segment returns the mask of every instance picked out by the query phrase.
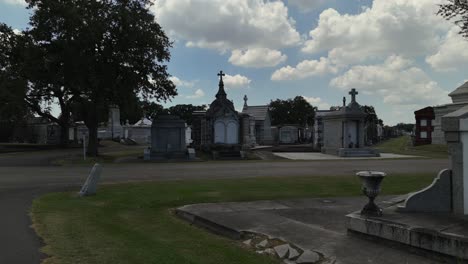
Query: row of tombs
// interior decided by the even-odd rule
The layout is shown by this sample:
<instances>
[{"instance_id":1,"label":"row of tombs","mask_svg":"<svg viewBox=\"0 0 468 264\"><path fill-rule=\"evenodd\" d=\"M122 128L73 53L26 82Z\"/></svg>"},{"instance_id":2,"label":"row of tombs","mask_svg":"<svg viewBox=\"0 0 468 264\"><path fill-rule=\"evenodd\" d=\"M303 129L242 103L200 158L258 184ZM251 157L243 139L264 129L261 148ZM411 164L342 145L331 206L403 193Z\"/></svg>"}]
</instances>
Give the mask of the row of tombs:
<instances>
[{"instance_id":1,"label":"row of tombs","mask_svg":"<svg viewBox=\"0 0 468 264\"><path fill-rule=\"evenodd\" d=\"M244 105L241 113L237 112L232 101L227 98L223 80L224 72L219 73L219 85L215 100L211 103L207 111L194 111L191 135L193 148L207 151L236 152L254 147L258 145L273 145L275 141L268 106L248 106L246 95L244 99ZM337 109L322 111L316 118L316 125L310 133L315 138L313 146L324 153L341 156L362 156L371 157L380 155L376 150L365 147L365 120L367 115L356 101L357 90L353 89L350 93L352 101L346 105L346 99L343 100L343 106ZM180 153L185 152L184 135L184 121L171 116L162 116L153 122L152 133L152 153L156 156L169 153ZM294 143L300 135L297 128L290 126L284 126L279 129L279 142Z\"/></svg>"},{"instance_id":2,"label":"row of tombs","mask_svg":"<svg viewBox=\"0 0 468 264\"><path fill-rule=\"evenodd\" d=\"M367 140L365 119L367 115L356 100L357 91L353 88L350 93L351 101L348 105L343 97L343 106L329 110L316 110L314 123L312 127L290 124L279 126L272 126L269 105L249 106L247 96L244 97L244 105L241 113L236 111L233 102L227 98L223 80L224 72L219 73L219 87L214 100L206 111L193 111L193 120L191 126L187 126L185 121L173 116L159 116L154 121L144 117L136 123L132 125L127 122L123 126L120 122L120 112L118 106L111 106L109 110L109 119L106 125L99 127L98 134L99 139L114 139L118 138L132 141L139 144L147 144L151 146L153 152L176 153L186 151L187 146L203 150L221 149L238 151L242 149L250 149L259 145L266 146L281 144L307 143L311 149L325 153L342 156L379 156L374 150L365 147ZM40 143L50 144L60 139L60 127L49 124L42 126L38 123L39 131L45 130L41 134L45 141ZM82 123L77 122L69 131L70 140L79 140L88 134L86 126ZM377 124L377 138L382 137L382 127Z\"/></svg>"}]
</instances>

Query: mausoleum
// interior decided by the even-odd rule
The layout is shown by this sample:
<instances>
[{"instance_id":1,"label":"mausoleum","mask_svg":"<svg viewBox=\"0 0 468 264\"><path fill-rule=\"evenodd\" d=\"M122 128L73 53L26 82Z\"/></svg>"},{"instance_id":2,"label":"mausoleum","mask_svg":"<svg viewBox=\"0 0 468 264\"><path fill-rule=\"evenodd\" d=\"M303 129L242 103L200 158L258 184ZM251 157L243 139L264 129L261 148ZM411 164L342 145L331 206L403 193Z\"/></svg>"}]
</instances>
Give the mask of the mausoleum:
<instances>
[{"instance_id":1,"label":"mausoleum","mask_svg":"<svg viewBox=\"0 0 468 264\"><path fill-rule=\"evenodd\" d=\"M193 113L194 119L192 126L192 132L193 144L196 148L208 150L213 149L219 149L240 150L241 148L248 148L257 144L257 139L262 143L270 140L271 136L271 129L268 111L263 107L249 107L245 105L243 113L238 113L235 109L233 102L228 99L224 87L223 76L226 76L222 71L218 74L219 78L219 86L216 98L210 105L208 111L196 111ZM256 131L264 132L263 136L256 137Z\"/></svg>"},{"instance_id":2,"label":"mausoleum","mask_svg":"<svg viewBox=\"0 0 468 264\"><path fill-rule=\"evenodd\" d=\"M323 130L323 145L321 150L323 153L341 156L344 157L365 157L380 156L379 151L364 147L365 119L367 115L356 100L357 91L353 88L349 94L351 95L351 102L347 105L345 105L345 99L343 107L336 111L326 112L322 114Z\"/></svg>"}]
</instances>

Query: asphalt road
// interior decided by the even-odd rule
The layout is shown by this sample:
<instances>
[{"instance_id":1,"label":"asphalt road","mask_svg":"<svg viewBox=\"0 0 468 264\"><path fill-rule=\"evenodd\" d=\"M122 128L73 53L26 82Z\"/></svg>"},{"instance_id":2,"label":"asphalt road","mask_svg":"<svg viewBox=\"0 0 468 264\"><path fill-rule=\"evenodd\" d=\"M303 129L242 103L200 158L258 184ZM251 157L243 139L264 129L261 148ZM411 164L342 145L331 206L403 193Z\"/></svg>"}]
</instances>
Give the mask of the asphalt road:
<instances>
[{"instance_id":1,"label":"asphalt road","mask_svg":"<svg viewBox=\"0 0 468 264\"><path fill-rule=\"evenodd\" d=\"M90 167L84 166L68 166L64 167L48 166L48 161L65 154L59 151L11 154L0 155L0 264L30 264L39 263L44 256L39 253L41 242L30 227L31 224L28 213L33 199L42 194L53 191L74 190L78 191L90 171ZM294 162L286 161L264 162L243 162L239 161L227 162L153 163L111 164L103 166L102 182L108 183L135 181L194 179L213 179L261 177L312 176L322 175L327 176L348 175L352 177L356 171L365 170L377 170L386 172L390 175L397 173L432 173L436 174L439 170L448 167L448 160L361 160L343 161L314 161Z\"/></svg>"}]
</instances>

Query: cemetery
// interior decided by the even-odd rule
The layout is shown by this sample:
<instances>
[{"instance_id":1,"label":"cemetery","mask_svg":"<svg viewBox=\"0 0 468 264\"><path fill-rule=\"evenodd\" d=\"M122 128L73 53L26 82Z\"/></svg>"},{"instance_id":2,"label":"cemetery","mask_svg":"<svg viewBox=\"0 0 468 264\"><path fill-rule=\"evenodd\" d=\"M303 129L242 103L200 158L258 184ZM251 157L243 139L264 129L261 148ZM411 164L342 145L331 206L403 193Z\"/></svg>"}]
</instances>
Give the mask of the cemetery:
<instances>
[{"instance_id":1,"label":"cemetery","mask_svg":"<svg viewBox=\"0 0 468 264\"><path fill-rule=\"evenodd\" d=\"M468 81L463 70L468 56L468 0L435 1L314 1L278 0L236 1L133 0L121 1L87 1L0 0L0 257L0 264L137 263L178 264L321 264L468 263Z\"/></svg>"}]
</instances>

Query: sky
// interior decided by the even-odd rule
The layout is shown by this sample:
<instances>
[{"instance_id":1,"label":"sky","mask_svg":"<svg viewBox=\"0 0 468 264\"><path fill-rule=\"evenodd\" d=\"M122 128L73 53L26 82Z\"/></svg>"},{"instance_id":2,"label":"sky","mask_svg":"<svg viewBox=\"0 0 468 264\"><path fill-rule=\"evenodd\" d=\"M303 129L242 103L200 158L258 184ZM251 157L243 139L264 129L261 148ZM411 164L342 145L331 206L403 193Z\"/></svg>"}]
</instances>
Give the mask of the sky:
<instances>
[{"instance_id":1,"label":"sky","mask_svg":"<svg viewBox=\"0 0 468 264\"><path fill-rule=\"evenodd\" d=\"M209 104L214 100L218 87L217 73L221 70L227 74L224 78L228 96L234 103L237 110L242 109L244 95L248 95L248 105L264 105L275 99L288 99L300 95L320 110L341 104L344 96L350 101L349 91L355 87L358 91L357 101L361 104L374 106L379 117L389 126L401 122L414 122L414 111L427 106L450 103L449 93L468 80L468 41L458 35L458 27L436 15L439 4L446 0L182 0L157 0L151 8L156 20L173 42L168 70L180 94L164 105L187 104ZM0 0L0 21L20 30L28 26L30 10L26 10L24 0Z\"/></svg>"}]
</instances>

